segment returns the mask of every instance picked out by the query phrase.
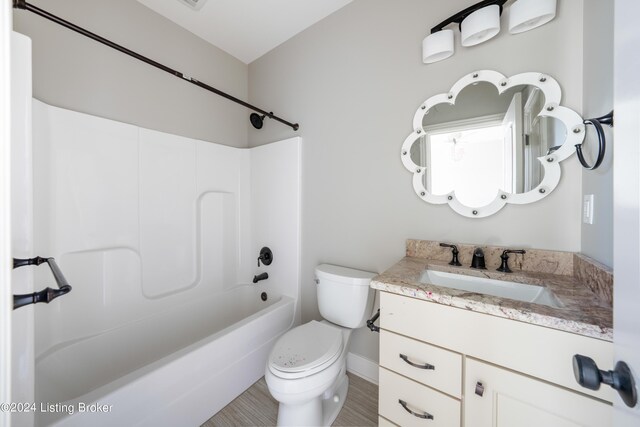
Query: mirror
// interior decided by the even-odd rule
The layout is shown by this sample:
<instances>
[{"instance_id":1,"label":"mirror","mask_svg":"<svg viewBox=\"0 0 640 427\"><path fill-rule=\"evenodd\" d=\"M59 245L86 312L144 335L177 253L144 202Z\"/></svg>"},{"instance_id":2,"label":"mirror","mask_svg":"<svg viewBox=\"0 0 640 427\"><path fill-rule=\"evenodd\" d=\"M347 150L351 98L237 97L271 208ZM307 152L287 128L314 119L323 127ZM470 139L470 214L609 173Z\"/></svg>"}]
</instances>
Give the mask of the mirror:
<instances>
[{"instance_id":1,"label":"mirror","mask_svg":"<svg viewBox=\"0 0 640 427\"><path fill-rule=\"evenodd\" d=\"M538 158L556 150L566 139L566 129L563 123L556 119L539 115L544 105L544 93L533 85L519 85L499 94L493 83L481 82L466 87L461 91L454 104L438 104L427 111L423 119L424 133L411 149L412 162L424 168L423 184L430 193L438 195L455 191L460 202L470 207L479 207L489 204L501 190L507 193L525 193L537 187L543 180L544 170Z\"/></svg>"},{"instance_id":2,"label":"mirror","mask_svg":"<svg viewBox=\"0 0 640 427\"><path fill-rule=\"evenodd\" d=\"M573 153L573 145L585 135L580 115L560 105L560 87L551 77L536 73L524 73L508 79L494 71L480 71L464 77L448 92L429 98L418 110L414 119L416 129L403 144L402 159L405 167L414 173L414 190L426 201L434 203L448 203L458 212L468 216L481 217L490 215L509 203L527 203L538 200L553 190L560 178L559 162Z\"/></svg>"}]
</instances>

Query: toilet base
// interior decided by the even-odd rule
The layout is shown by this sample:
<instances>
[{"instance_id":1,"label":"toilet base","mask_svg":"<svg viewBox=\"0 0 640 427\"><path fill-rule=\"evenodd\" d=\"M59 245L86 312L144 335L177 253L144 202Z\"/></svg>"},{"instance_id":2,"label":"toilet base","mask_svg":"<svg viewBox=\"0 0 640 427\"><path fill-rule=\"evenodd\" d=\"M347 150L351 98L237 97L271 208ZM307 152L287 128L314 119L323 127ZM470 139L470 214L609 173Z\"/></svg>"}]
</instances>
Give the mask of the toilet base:
<instances>
[{"instance_id":1,"label":"toilet base","mask_svg":"<svg viewBox=\"0 0 640 427\"><path fill-rule=\"evenodd\" d=\"M347 396L349 384L349 379L345 373L337 380L337 386L331 396L330 396L322 401L323 411L323 426L331 426L337 417L345 402Z\"/></svg>"},{"instance_id":2,"label":"toilet base","mask_svg":"<svg viewBox=\"0 0 640 427\"><path fill-rule=\"evenodd\" d=\"M277 423L278 426L329 426L334 422L343 406L348 392L349 380L344 372L338 378L333 386L322 395L303 404L290 405L281 403L279 405Z\"/></svg>"}]
</instances>

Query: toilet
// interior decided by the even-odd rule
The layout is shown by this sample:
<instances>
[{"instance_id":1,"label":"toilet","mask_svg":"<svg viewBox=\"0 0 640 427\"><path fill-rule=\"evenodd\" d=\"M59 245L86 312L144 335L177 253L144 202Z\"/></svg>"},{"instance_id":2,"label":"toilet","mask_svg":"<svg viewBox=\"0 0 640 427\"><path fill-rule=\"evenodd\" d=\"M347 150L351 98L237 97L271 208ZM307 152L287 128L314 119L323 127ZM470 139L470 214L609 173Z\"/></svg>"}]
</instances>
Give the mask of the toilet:
<instances>
[{"instance_id":1,"label":"toilet","mask_svg":"<svg viewBox=\"0 0 640 427\"><path fill-rule=\"evenodd\" d=\"M374 292L369 286L371 279L377 274L338 266L323 264L315 269L317 288L318 307L324 320L320 321L313 320L290 330L277 340L267 360L265 379L270 393L279 403L277 426L329 426L335 420L343 405L348 391L348 378L346 374L346 359L352 330L364 326L373 308Z\"/></svg>"}]
</instances>

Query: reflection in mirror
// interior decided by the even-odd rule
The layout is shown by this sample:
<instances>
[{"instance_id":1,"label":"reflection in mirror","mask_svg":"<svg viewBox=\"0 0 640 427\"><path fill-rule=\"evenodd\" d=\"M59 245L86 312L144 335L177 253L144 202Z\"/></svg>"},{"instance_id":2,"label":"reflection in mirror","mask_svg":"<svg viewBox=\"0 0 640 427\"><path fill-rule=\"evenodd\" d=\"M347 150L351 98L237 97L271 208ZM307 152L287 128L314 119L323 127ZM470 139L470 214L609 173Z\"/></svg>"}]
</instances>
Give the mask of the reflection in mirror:
<instances>
[{"instance_id":1,"label":"reflection in mirror","mask_svg":"<svg viewBox=\"0 0 640 427\"><path fill-rule=\"evenodd\" d=\"M544 95L540 89L527 85L516 86L499 95L496 87L487 81L465 87L458 95L454 104L437 104L428 111L423 120L424 135L411 147L410 155L414 163L425 168L423 183L428 192L435 195L445 194L455 191L456 196L465 206L480 207L492 202L500 190L509 193L525 193L540 185L544 176L544 168L538 158L557 150L566 138L566 130L561 121L550 117L538 116L545 103Z\"/></svg>"}]
</instances>

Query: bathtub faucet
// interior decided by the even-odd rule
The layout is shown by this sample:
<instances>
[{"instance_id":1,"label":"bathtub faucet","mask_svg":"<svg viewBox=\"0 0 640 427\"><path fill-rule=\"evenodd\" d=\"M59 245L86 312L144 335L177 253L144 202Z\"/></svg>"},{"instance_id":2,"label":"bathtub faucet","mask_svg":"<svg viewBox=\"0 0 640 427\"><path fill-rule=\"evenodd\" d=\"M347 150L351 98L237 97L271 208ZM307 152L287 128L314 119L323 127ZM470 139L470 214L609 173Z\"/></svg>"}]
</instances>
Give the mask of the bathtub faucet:
<instances>
[{"instance_id":1,"label":"bathtub faucet","mask_svg":"<svg viewBox=\"0 0 640 427\"><path fill-rule=\"evenodd\" d=\"M265 272L258 275L254 276L253 281L254 284L259 282L260 281L268 279L268 273Z\"/></svg>"}]
</instances>

